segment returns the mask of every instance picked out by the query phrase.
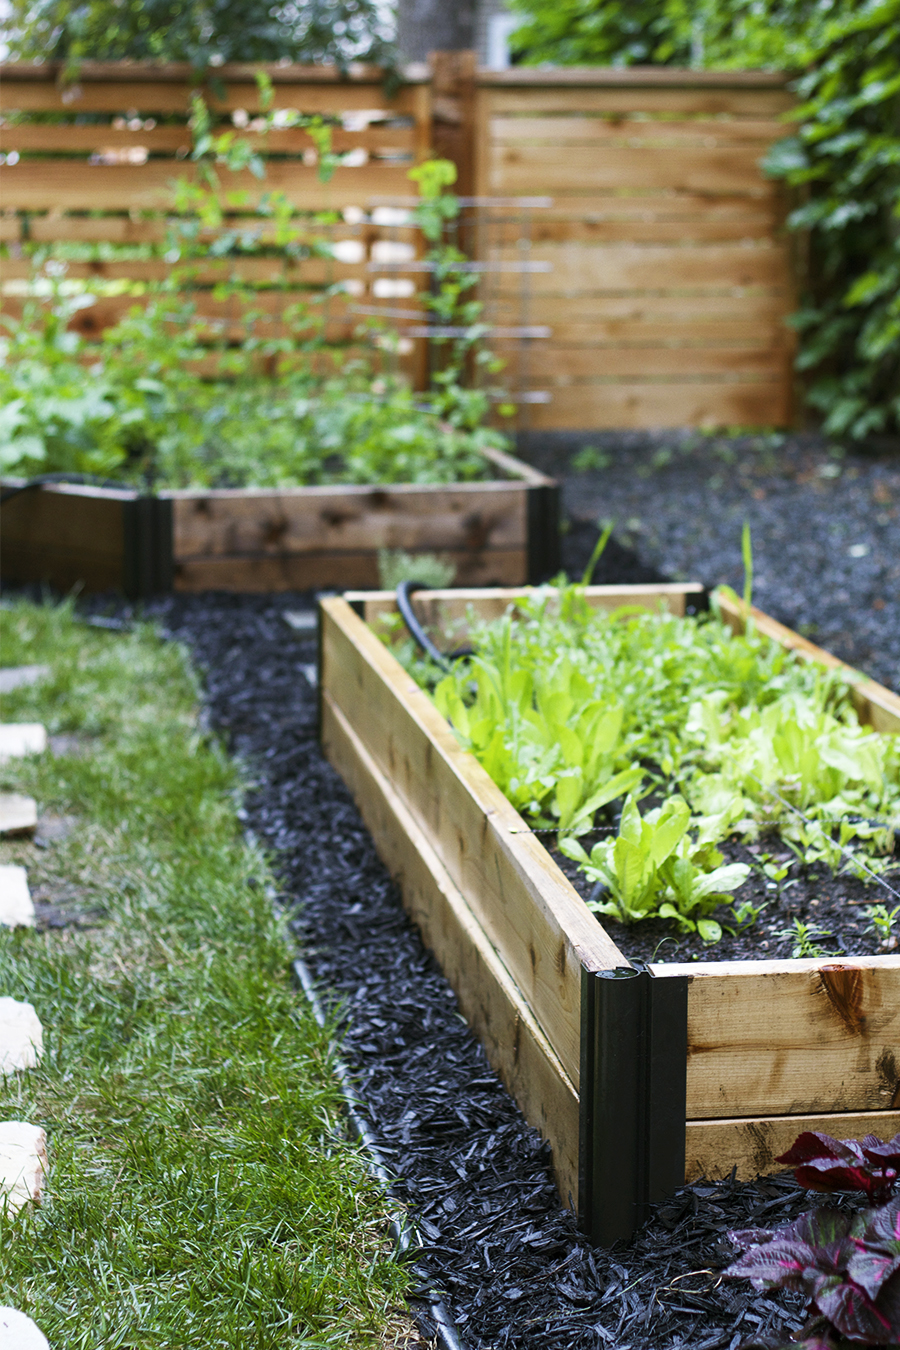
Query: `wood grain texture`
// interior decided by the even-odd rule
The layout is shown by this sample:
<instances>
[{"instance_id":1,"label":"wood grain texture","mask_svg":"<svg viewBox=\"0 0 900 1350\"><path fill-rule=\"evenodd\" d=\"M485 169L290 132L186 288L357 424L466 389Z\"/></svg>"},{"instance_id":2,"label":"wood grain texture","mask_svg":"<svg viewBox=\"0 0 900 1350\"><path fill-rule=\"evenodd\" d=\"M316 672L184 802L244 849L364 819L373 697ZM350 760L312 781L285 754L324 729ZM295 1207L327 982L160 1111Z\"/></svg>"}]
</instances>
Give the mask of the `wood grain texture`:
<instances>
[{"instance_id":1,"label":"wood grain texture","mask_svg":"<svg viewBox=\"0 0 900 1350\"><path fill-rule=\"evenodd\" d=\"M436 589L413 594L413 605L425 627L441 630L447 625L455 626L464 621L472 609L482 621L499 618L510 609L517 613L518 602L536 595L535 587L514 587L489 589L456 587L446 590ZM615 609L622 605L636 605L653 610L661 607L670 614L683 615L688 602L704 593L701 583L673 582L648 585L611 585L586 587L584 594L588 603L598 609ZM366 624L377 624L382 615L397 613L395 591L345 591L344 599L361 614Z\"/></svg>"},{"instance_id":2,"label":"wood grain texture","mask_svg":"<svg viewBox=\"0 0 900 1350\"><path fill-rule=\"evenodd\" d=\"M188 82L155 79L92 80L83 76L77 83L61 86L48 78L9 79L7 67L0 85L0 111L79 113L84 112L106 112L121 114L134 110L137 114L173 113L190 114L192 87ZM407 116L414 104L415 86L401 86L393 100L385 98L383 86L372 83L336 82L324 84L317 82L276 83L272 109L287 108L309 113L336 113L355 110L392 110ZM213 87L202 90L208 104L214 112L230 112L240 108L252 113L261 112L259 90L253 79L248 82L235 80L225 85L225 98L220 98Z\"/></svg>"},{"instance_id":3,"label":"wood grain texture","mask_svg":"<svg viewBox=\"0 0 900 1350\"><path fill-rule=\"evenodd\" d=\"M560 147L522 142L493 147L487 178L490 191L499 194L535 193L537 183L541 192L642 187L663 188L693 192L744 192L749 197L770 195L759 168L759 162L767 147L764 143L703 146L636 144L617 145L605 143Z\"/></svg>"},{"instance_id":4,"label":"wood grain texture","mask_svg":"<svg viewBox=\"0 0 900 1350\"><path fill-rule=\"evenodd\" d=\"M601 346L597 344L579 347L558 346L551 340L536 353L537 377L542 385L560 388L582 381L615 377L710 376L731 374L779 379L784 376L786 363L790 360L790 350L785 342L774 347L761 341L752 345L723 342L681 346L655 345L645 342L638 346L626 347L620 344Z\"/></svg>"},{"instance_id":5,"label":"wood grain texture","mask_svg":"<svg viewBox=\"0 0 900 1350\"><path fill-rule=\"evenodd\" d=\"M171 206L174 165L168 161L151 159L144 165L87 165L74 159L24 160L0 170L0 193L6 206L20 210L165 210ZM329 183L322 183L315 167L280 161L269 162L266 179L261 183L248 170L228 175L227 192L247 192L249 205L257 203L265 192L280 191L297 210L337 209L352 205L363 206L375 195L404 196L410 191L405 166L373 163L359 167L338 167ZM195 170L185 161L178 173L191 180Z\"/></svg>"},{"instance_id":6,"label":"wood grain texture","mask_svg":"<svg viewBox=\"0 0 900 1350\"><path fill-rule=\"evenodd\" d=\"M614 246L590 246L574 243L532 249L531 260L548 263L550 270L532 275L529 285L537 306L544 294L564 295L568 298L597 291L676 291L682 289L717 291L734 288L755 287L788 290L790 279L785 251L770 244L710 244L696 247ZM497 278L497 292L512 291L513 274L504 274ZM489 255L494 261L513 261L513 250L498 250Z\"/></svg>"},{"instance_id":7,"label":"wood grain texture","mask_svg":"<svg viewBox=\"0 0 900 1350\"><path fill-rule=\"evenodd\" d=\"M192 134L189 126L159 126L134 130L101 124L83 126L67 124L53 125L23 123L0 128L0 146L5 151L15 148L21 151L91 153L106 147L144 146L153 154L173 153L180 149L191 150ZM377 154L380 150L413 152L415 148L415 130L412 126L380 127L376 125L365 130L349 132L337 126L332 133L332 150L342 153L358 147ZM314 143L309 133L299 129L273 129L263 134L247 129L241 131L241 137L259 150L278 153L300 153L313 148Z\"/></svg>"},{"instance_id":8,"label":"wood grain texture","mask_svg":"<svg viewBox=\"0 0 900 1350\"><path fill-rule=\"evenodd\" d=\"M792 418L791 390L781 381L730 381L650 382L620 380L614 384L584 383L553 389L550 403L534 405L529 411L530 427L535 430L554 429L590 430L604 427L633 428L760 426L787 426Z\"/></svg>"},{"instance_id":9,"label":"wood grain texture","mask_svg":"<svg viewBox=\"0 0 900 1350\"><path fill-rule=\"evenodd\" d=\"M574 1209L577 1195L579 1110L577 1093L503 963L463 897L394 788L367 751L362 740L326 691L322 703L322 743L326 754L350 788L381 857L398 884L405 907L456 994L462 1014L485 1049L486 1055L529 1121L551 1145L557 1185L563 1202Z\"/></svg>"},{"instance_id":10,"label":"wood grain texture","mask_svg":"<svg viewBox=\"0 0 900 1350\"><path fill-rule=\"evenodd\" d=\"M753 1180L757 1175L785 1170L774 1158L787 1151L802 1131L826 1133L837 1139L859 1138L870 1132L886 1140L900 1131L900 1111L869 1111L832 1114L796 1115L688 1121L686 1131L686 1181L691 1182L703 1177L714 1179L727 1177L735 1166L737 1179L741 1181Z\"/></svg>"},{"instance_id":11,"label":"wood grain texture","mask_svg":"<svg viewBox=\"0 0 900 1350\"><path fill-rule=\"evenodd\" d=\"M719 1117L894 1109L900 1107L900 956L883 956L836 960L708 962L657 966L654 973L689 977L688 1014L687 1119Z\"/></svg>"},{"instance_id":12,"label":"wood grain texture","mask_svg":"<svg viewBox=\"0 0 900 1350\"><path fill-rule=\"evenodd\" d=\"M471 755L464 751L428 696L410 678L387 649L343 599L331 599L321 603L322 687L346 716L424 834L504 962L571 1081L577 1084L580 1067L581 968L602 969L623 963L620 953L501 791Z\"/></svg>"},{"instance_id":13,"label":"wood grain texture","mask_svg":"<svg viewBox=\"0 0 900 1350\"><path fill-rule=\"evenodd\" d=\"M250 553L295 553L388 548L484 551L489 548L524 548L527 536L526 495L523 485L499 483L441 486L388 485L378 488L355 486L260 489L189 490L165 494L173 500L174 551L176 560Z\"/></svg>"},{"instance_id":14,"label":"wood grain texture","mask_svg":"<svg viewBox=\"0 0 900 1350\"><path fill-rule=\"evenodd\" d=\"M181 559L175 562L174 589L182 592L220 590L241 593L260 593L301 590L339 589L345 586L375 588L380 584L377 552L370 548L355 552L332 550L325 552L239 554ZM524 547L477 552L425 549L428 553L453 566L462 585L488 586L514 584L528 573L528 553Z\"/></svg>"},{"instance_id":15,"label":"wood grain texture","mask_svg":"<svg viewBox=\"0 0 900 1350\"><path fill-rule=\"evenodd\" d=\"M900 697L880 684L864 677L831 654L765 614L754 606L750 606L750 614L757 631L792 651L802 660L811 661L831 669L841 668L853 678L851 696L861 721L882 733L900 733ZM745 608L742 601L731 598L725 593L719 590L716 594L723 619L737 632L744 631L746 620Z\"/></svg>"},{"instance_id":16,"label":"wood grain texture","mask_svg":"<svg viewBox=\"0 0 900 1350\"><path fill-rule=\"evenodd\" d=\"M549 117L529 116L493 118L490 127L491 137L496 147L525 143L564 146L593 146L614 142L626 145L665 144L671 146L705 146L718 144L751 142L765 144L786 135L785 122L776 119L694 118L681 120L654 118L639 115L602 117L564 116Z\"/></svg>"},{"instance_id":17,"label":"wood grain texture","mask_svg":"<svg viewBox=\"0 0 900 1350\"><path fill-rule=\"evenodd\" d=\"M702 114L757 119L778 117L796 106L796 98L785 89L730 89L675 87L652 88L576 87L560 88L484 88L486 114L491 117L518 115L564 115L600 113L632 115L637 111L653 114Z\"/></svg>"},{"instance_id":18,"label":"wood grain texture","mask_svg":"<svg viewBox=\"0 0 900 1350\"><path fill-rule=\"evenodd\" d=\"M47 583L65 591L80 585L90 590L118 590L122 585L124 554L122 502L133 498L135 494L127 491L115 492L65 485L58 485L20 494L3 505L0 535L0 569L6 581L33 581Z\"/></svg>"}]
</instances>

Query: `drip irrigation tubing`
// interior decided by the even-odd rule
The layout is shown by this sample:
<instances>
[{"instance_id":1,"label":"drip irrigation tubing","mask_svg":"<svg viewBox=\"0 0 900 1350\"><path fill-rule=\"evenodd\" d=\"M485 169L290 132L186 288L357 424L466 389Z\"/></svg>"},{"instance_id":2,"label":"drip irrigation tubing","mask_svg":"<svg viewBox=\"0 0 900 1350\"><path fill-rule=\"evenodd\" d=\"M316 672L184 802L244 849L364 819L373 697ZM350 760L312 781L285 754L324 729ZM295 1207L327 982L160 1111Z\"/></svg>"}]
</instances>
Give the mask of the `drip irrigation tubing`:
<instances>
[{"instance_id":1,"label":"drip irrigation tubing","mask_svg":"<svg viewBox=\"0 0 900 1350\"><path fill-rule=\"evenodd\" d=\"M425 591L433 589L424 583L413 580L405 580L400 583L396 590L397 607L409 632L417 644L439 667L448 672L451 670L451 661L473 655L473 649L469 647L460 648L448 653L441 652L425 631L413 609L411 596L413 591Z\"/></svg>"}]
</instances>

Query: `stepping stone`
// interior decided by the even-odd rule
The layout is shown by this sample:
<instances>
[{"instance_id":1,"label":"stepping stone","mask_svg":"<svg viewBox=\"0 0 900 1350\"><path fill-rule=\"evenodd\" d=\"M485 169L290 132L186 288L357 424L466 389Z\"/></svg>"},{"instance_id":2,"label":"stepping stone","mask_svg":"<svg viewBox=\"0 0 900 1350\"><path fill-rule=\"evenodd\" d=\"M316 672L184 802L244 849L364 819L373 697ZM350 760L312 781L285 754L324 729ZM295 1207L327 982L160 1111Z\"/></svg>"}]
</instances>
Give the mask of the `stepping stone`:
<instances>
[{"instance_id":1,"label":"stepping stone","mask_svg":"<svg viewBox=\"0 0 900 1350\"><path fill-rule=\"evenodd\" d=\"M11 723L9 724L0 724L0 764L10 759L43 752L47 745L47 734L43 725L36 723Z\"/></svg>"},{"instance_id":2,"label":"stepping stone","mask_svg":"<svg viewBox=\"0 0 900 1350\"><path fill-rule=\"evenodd\" d=\"M0 1209L5 1205L9 1212L17 1212L28 1202L39 1202L48 1165L47 1136L42 1128L24 1122L0 1121Z\"/></svg>"},{"instance_id":3,"label":"stepping stone","mask_svg":"<svg viewBox=\"0 0 900 1350\"><path fill-rule=\"evenodd\" d=\"M8 837L33 833L37 825L37 805L34 799L20 794L0 792L0 835Z\"/></svg>"},{"instance_id":4,"label":"stepping stone","mask_svg":"<svg viewBox=\"0 0 900 1350\"><path fill-rule=\"evenodd\" d=\"M34 684L50 674L50 667L46 665L27 665L25 666L0 668L0 694L11 692L17 688Z\"/></svg>"},{"instance_id":5,"label":"stepping stone","mask_svg":"<svg viewBox=\"0 0 900 1350\"><path fill-rule=\"evenodd\" d=\"M26 868L19 865L5 864L0 866L0 925L12 928L19 927L34 927L35 911L28 884Z\"/></svg>"},{"instance_id":6,"label":"stepping stone","mask_svg":"<svg viewBox=\"0 0 900 1350\"><path fill-rule=\"evenodd\" d=\"M35 1068L43 1054L43 1027L31 1003L17 1001L5 996L0 998L0 1074L8 1075L20 1070Z\"/></svg>"},{"instance_id":7,"label":"stepping stone","mask_svg":"<svg viewBox=\"0 0 900 1350\"><path fill-rule=\"evenodd\" d=\"M20 1311L3 1305L0 1309L0 1350L50 1350L49 1342L30 1317Z\"/></svg>"}]
</instances>

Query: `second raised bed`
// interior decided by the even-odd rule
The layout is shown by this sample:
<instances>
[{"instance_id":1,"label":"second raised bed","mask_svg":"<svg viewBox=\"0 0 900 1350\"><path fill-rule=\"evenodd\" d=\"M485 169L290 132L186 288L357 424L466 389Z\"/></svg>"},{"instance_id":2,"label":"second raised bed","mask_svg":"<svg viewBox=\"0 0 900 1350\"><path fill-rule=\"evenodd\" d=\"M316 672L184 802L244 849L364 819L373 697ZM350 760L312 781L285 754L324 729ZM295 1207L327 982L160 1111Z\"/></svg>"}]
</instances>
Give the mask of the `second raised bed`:
<instances>
[{"instance_id":1,"label":"second raised bed","mask_svg":"<svg viewBox=\"0 0 900 1350\"><path fill-rule=\"evenodd\" d=\"M447 484L183 490L144 496L133 490L68 484L48 484L11 495L3 506L0 566L6 581L47 583L61 589L120 590L135 598L171 589L258 592L378 586L378 550L392 549L433 554L455 565L457 583L464 585L515 585L547 578L559 567L558 490L554 481L511 455L488 450L484 454L494 475L489 480ZM11 479L4 490L21 486Z\"/></svg>"},{"instance_id":2,"label":"second raised bed","mask_svg":"<svg viewBox=\"0 0 900 1350\"><path fill-rule=\"evenodd\" d=\"M550 1141L560 1194L592 1237L606 1242L630 1235L653 1200L702 1175L751 1177L766 1170L804 1128L849 1137L873 1132L886 1137L900 1130L900 957L672 963L637 968L620 952L530 828L369 625L396 606L391 593L330 598L321 604L321 720L323 747L350 787L385 862L399 882L406 906L457 994L463 1012L525 1116ZM471 605L482 618L499 616L516 597L515 590L424 592L416 600L425 622L459 621ZM702 587L674 585L588 588L590 603L610 609L626 602L683 614ZM866 680L853 693L862 720L883 732L900 732L900 698ZM756 610L756 630L814 660L839 663ZM724 601L723 616L739 630L743 615Z\"/></svg>"}]
</instances>

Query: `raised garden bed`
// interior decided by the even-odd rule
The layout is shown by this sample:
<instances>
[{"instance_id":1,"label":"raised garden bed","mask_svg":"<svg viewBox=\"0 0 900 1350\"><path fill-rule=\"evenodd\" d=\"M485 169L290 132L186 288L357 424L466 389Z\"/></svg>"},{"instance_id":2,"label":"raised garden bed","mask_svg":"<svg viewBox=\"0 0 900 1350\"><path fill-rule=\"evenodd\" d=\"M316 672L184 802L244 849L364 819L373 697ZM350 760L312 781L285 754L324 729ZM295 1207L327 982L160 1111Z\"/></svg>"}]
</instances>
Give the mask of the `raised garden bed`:
<instances>
[{"instance_id":1,"label":"raised garden bed","mask_svg":"<svg viewBox=\"0 0 900 1350\"><path fill-rule=\"evenodd\" d=\"M493 480L446 484L192 490L165 491L151 497L128 489L52 484L18 493L3 505L1 567L7 582L44 582L65 590L79 584L88 590L121 590L135 598L166 590L186 591L215 590L257 592L377 586L379 549L434 553L457 566L457 582L466 585L518 585L550 576L558 567L558 495L555 481L512 456L489 449L483 452L495 471Z\"/></svg>"},{"instance_id":2,"label":"raised garden bed","mask_svg":"<svg viewBox=\"0 0 900 1350\"><path fill-rule=\"evenodd\" d=\"M889 1135L900 1129L900 958L895 955L828 959L671 963L635 970L597 922L543 845L472 755L463 750L426 692L415 683L368 625L395 606L393 594L333 598L322 602L322 739L327 753L350 786L383 857L401 885L405 903L456 991L462 1010L524 1113L551 1143L559 1191L592 1236L607 1241L630 1234L650 1201L701 1175L751 1177L766 1170L802 1129L819 1129L838 1136ZM590 602L610 609L626 602L683 613L699 585L590 587ZM426 620L462 618L471 604L482 618L503 613L515 591L430 592L416 600ZM853 693L861 718L881 732L900 731L900 698L872 682L860 682ZM815 660L834 664L834 659L755 610L757 630ZM742 610L723 602L723 614L736 630L742 626Z\"/></svg>"}]
</instances>

